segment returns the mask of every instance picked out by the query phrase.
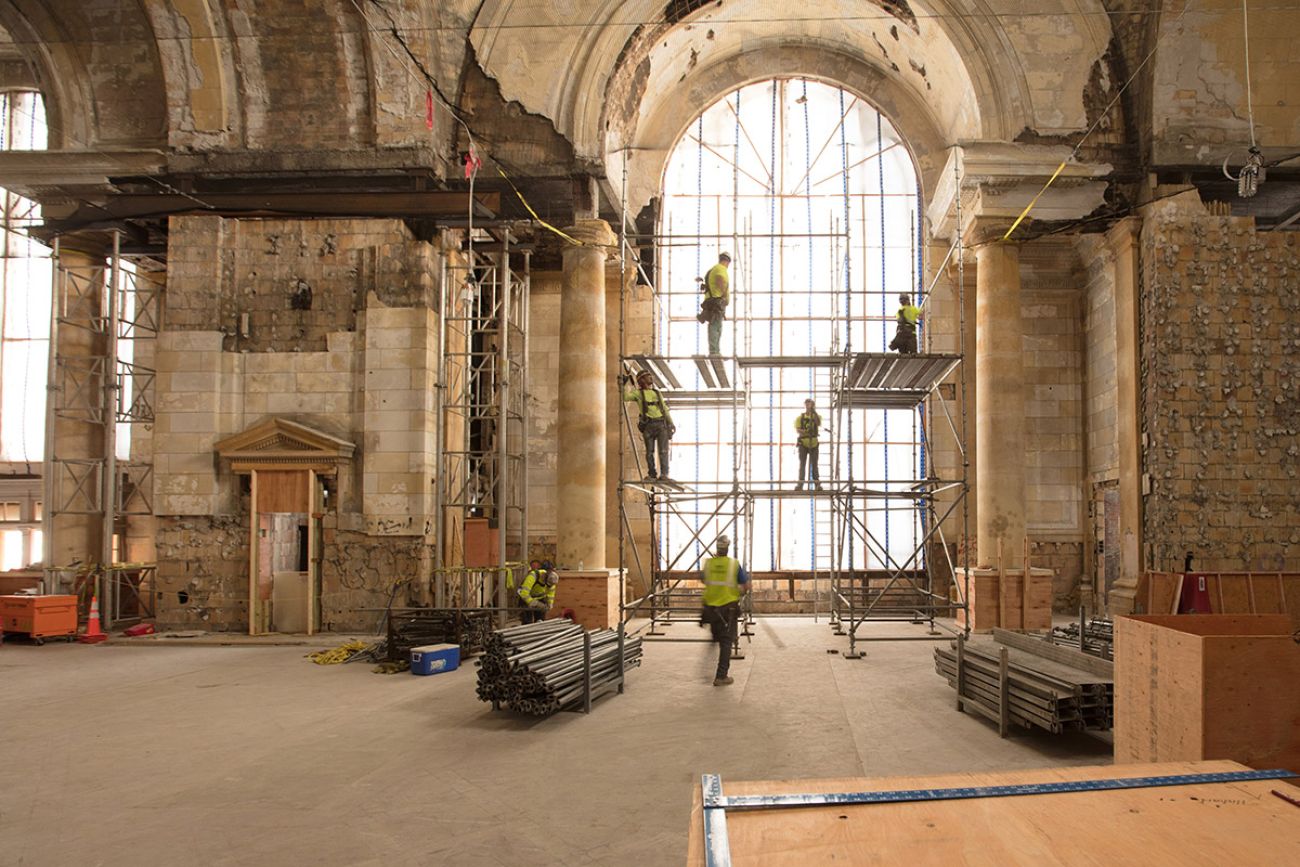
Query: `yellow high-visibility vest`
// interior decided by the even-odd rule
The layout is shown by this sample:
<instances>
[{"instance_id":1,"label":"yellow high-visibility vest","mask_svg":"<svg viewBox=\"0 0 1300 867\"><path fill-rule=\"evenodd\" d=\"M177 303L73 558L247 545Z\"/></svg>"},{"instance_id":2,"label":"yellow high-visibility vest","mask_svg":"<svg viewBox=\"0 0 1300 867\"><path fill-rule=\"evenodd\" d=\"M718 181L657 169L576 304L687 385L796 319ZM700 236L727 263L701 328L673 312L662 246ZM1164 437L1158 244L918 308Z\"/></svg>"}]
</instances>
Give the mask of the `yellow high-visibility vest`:
<instances>
[{"instance_id":1,"label":"yellow high-visibility vest","mask_svg":"<svg viewBox=\"0 0 1300 867\"><path fill-rule=\"evenodd\" d=\"M712 607L723 606L739 600L742 596L738 581L739 563L736 559L728 557L713 557L706 561L703 571L704 588L703 597L703 604Z\"/></svg>"}]
</instances>

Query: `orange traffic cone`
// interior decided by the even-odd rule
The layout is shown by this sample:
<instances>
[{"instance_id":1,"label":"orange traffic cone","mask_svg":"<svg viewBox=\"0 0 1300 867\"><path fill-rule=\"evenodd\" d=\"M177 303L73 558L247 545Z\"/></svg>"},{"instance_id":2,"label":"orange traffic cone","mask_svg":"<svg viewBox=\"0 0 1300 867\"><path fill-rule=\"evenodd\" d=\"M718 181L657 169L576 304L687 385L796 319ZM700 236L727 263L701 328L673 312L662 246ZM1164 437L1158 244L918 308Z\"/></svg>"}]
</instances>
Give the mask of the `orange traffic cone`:
<instances>
[{"instance_id":1,"label":"orange traffic cone","mask_svg":"<svg viewBox=\"0 0 1300 867\"><path fill-rule=\"evenodd\" d=\"M92 603L86 632L78 636L77 640L81 643L93 644L105 641L109 636L101 630L99 606L97 594L92 594Z\"/></svg>"}]
</instances>

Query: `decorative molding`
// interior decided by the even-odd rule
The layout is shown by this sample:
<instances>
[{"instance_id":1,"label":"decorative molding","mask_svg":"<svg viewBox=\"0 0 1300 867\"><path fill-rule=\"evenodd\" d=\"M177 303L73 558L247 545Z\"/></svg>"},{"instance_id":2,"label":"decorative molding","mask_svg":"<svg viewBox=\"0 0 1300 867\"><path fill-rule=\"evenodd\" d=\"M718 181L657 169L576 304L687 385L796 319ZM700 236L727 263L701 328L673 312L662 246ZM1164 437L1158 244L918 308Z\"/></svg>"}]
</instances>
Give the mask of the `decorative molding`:
<instances>
[{"instance_id":1,"label":"decorative molding","mask_svg":"<svg viewBox=\"0 0 1300 867\"><path fill-rule=\"evenodd\" d=\"M356 448L355 444L302 424L281 418L270 418L242 432L218 441L214 448L220 458L230 460L234 471L289 469L313 469L321 473L334 473L338 465L350 462Z\"/></svg>"}]
</instances>

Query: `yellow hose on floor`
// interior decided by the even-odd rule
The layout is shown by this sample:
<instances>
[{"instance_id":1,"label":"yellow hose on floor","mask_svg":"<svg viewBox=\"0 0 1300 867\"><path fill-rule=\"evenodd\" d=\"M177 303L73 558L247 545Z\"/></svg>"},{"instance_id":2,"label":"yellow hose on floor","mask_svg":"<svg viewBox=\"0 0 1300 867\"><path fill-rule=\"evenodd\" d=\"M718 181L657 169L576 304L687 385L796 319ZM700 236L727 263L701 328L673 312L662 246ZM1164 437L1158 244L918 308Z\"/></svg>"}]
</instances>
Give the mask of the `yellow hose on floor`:
<instances>
[{"instance_id":1,"label":"yellow hose on floor","mask_svg":"<svg viewBox=\"0 0 1300 867\"><path fill-rule=\"evenodd\" d=\"M319 665L333 665L346 663L355 653L369 649L371 645L359 639L354 639L336 647L307 654L307 658Z\"/></svg>"}]
</instances>

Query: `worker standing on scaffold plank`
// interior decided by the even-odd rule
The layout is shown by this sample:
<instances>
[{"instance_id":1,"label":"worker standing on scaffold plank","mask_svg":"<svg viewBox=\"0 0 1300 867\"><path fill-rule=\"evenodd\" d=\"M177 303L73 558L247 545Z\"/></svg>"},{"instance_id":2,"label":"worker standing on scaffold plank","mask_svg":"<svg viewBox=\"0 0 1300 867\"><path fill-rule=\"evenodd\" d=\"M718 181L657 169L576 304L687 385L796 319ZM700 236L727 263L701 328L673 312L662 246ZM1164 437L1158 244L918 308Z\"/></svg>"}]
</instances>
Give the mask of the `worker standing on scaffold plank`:
<instances>
[{"instance_id":1,"label":"worker standing on scaffold plank","mask_svg":"<svg viewBox=\"0 0 1300 867\"><path fill-rule=\"evenodd\" d=\"M799 480L795 491L802 491L807 471L807 477L815 486L818 491L822 490L819 474L819 433L822 423L821 417L815 410L814 399L805 400L805 412L796 419L795 428L798 436Z\"/></svg>"},{"instance_id":2,"label":"worker standing on scaffold plank","mask_svg":"<svg viewBox=\"0 0 1300 867\"><path fill-rule=\"evenodd\" d=\"M901 354L917 354L917 335L918 325L921 315L921 309L911 304L909 294L899 294L900 309L897 314L897 323L896 334L889 345L889 349L896 350Z\"/></svg>"},{"instance_id":3,"label":"worker standing on scaffold plank","mask_svg":"<svg viewBox=\"0 0 1300 867\"><path fill-rule=\"evenodd\" d=\"M730 254L724 252L720 254L718 263L711 268L704 277L699 280L704 297L697 320L708 324L708 351L711 356L721 356L720 345L722 330L722 325L730 298L729 266L731 262Z\"/></svg>"},{"instance_id":4,"label":"worker standing on scaffold plank","mask_svg":"<svg viewBox=\"0 0 1300 867\"><path fill-rule=\"evenodd\" d=\"M624 392L624 401L637 403L639 408L638 428L642 434L645 448L647 465L647 481L673 482L669 476L669 443L676 430L671 418L670 412L660 392L654 387L652 374L647 370L641 370L636 377L636 388ZM656 471L656 451L659 459L659 472ZM624 383L629 382L631 377L623 376Z\"/></svg>"}]
</instances>

